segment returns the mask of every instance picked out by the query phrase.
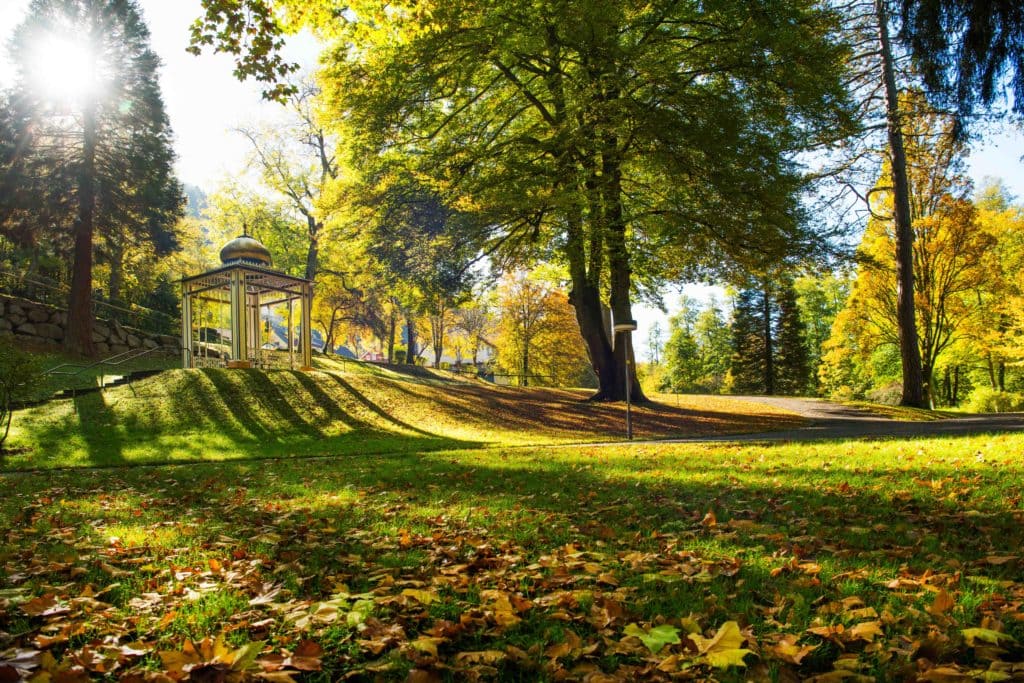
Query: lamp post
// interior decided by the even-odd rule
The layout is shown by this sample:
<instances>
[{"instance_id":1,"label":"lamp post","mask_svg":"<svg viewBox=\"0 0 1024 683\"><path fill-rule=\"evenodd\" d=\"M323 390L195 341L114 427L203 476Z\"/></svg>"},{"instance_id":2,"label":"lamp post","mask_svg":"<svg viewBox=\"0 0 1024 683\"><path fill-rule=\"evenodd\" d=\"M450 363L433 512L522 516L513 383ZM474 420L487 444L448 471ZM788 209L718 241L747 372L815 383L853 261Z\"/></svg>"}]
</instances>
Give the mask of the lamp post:
<instances>
[{"instance_id":1,"label":"lamp post","mask_svg":"<svg viewBox=\"0 0 1024 683\"><path fill-rule=\"evenodd\" d=\"M625 333L624 364L626 407L626 425L627 439L632 440L633 436L632 429L631 406L631 379L630 366L631 344L631 333L637 329L637 324L635 320L627 320L619 323L614 323L613 330L616 336L620 333Z\"/></svg>"}]
</instances>

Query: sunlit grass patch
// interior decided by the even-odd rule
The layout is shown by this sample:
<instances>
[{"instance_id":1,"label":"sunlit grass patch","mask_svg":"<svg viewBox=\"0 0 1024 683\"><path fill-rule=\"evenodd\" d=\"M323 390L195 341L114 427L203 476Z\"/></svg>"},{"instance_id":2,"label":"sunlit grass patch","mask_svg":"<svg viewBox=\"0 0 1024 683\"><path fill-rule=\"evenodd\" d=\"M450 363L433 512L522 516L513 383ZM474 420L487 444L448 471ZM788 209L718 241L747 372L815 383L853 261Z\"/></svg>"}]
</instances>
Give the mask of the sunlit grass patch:
<instances>
[{"instance_id":1,"label":"sunlit grass patch","mask_svg":"<svg viewBox=\"0 0 1024 683\"><path fill-rule=\"evenodd\" d=\"M777 445L658 444L641 446L501 448L327 458L3 475L8 495L0 503L0 524L5 530L0 616L20 626L25 647L60 623L123 639L123 624L134 623L130 638L141 650L183 652L185 640L223 637L233 649L258 642L265 665L298 673L284 662L304 645L320 675L402 678L413 668L465 677L490 666L499 678L552 681L575 669L635 679L656 678L667 671L723 680L764 677L791 680L850 667L881 680L898 679L927 654L933 664L964 672L1022 660L1024 512L1019 494L1024 477L1024 435L957 438ZM738 630L743 667L717 668L699 648L732 622ZM680 638L655 652L625 630L643 633L659 628ZM44 647L61 661L81 655L85 641ZM50 595L68 612L48 616ZM1002 654L990 649L976 638L996 638Z\"/></svg>"}]
</instances>

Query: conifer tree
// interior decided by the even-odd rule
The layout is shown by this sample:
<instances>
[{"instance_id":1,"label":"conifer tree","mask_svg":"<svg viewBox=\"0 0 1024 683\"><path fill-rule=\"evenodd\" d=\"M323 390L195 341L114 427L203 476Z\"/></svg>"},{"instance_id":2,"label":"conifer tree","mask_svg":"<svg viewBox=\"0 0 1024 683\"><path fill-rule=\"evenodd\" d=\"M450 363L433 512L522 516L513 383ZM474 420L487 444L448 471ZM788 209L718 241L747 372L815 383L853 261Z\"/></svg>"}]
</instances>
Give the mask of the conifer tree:
<instances>
[{"instance_id":1,"label":"conifer tree","mask_svg":"<svg viewBox=\"0 0 1024 683\"><path fill-rule=\"evenodd\" d=\"M107 249L106 257L116 266L119 251L127 245L144 242L166 252L177 246L170 228L182 212L181 186L173 176L172 135L160 91L158 79L159 59L149 46L149 32L134 0L33 0L23 23L17 29L11 46L20 73L12 99L25 115L13 117L14 121L31 121L31 129L14 131L25 138L24 159L31 160L52 193L54 187L65 191L45 203L64 212L62 223L72 225L71 243L72 265L65 345L69 350L89 355L93 354L93 266L100 237ZM68 84L78 92L53 92L53 70L61 68L78 70L87 82ZM62 55L67 64L53 62Z\"/></svg>"},{"instance_id":2,"label":"conifer tree","mask_svg":"<svg viewBox=\"0 0 1024 683\"><path fill-rule=\"evenodd\" d=\"M777 330L775 334L777 351L775 367L777 373L776 386L778 393L785 395L800 395L806 393L810 379L809 359L806 328L798 307L796 291L791 280L788 279L778 284L777 304L778 310Z\"/></svg>"},{"instance_id":3,"label":"conifer tree","mask_svg":"<svg viewBox=\"0 0 1024 683\"><path fill-rule=\"evenodd\" d=\"M765 305L767 298L765 291L760 288L747 288L739 292L734 303L732 329L733 354L731 359L732 391L739 394L754 394L771 393L772 383L770 356L771 340L764 332L771 329L770 318L765 318Z\"/></svg>"}]
</instances>

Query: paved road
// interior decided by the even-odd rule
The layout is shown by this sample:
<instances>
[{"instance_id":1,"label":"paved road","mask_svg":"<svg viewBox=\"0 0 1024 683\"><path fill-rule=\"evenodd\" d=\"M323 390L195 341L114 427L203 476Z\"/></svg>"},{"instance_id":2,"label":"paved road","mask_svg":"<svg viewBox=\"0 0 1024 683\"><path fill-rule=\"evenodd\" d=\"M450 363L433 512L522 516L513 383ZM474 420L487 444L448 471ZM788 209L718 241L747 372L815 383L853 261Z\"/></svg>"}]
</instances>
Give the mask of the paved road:
<instances>
[{"instance_id":1,"label":"paved road","mask_svg":"<svg viewBox=\"0 0 1024 683\"><path fill-rule=\"evenodd\" d=\"M796 413L810 420L806 426L790 430L686 440L717 441L804 441L861 438L874 438L969 434L1024 430L1024 413L1011 413L976 415L923 422L907 422L888 419L856 408L814 399L752 396L736 398L769 405Z\"/></svg>"}]
</instances>

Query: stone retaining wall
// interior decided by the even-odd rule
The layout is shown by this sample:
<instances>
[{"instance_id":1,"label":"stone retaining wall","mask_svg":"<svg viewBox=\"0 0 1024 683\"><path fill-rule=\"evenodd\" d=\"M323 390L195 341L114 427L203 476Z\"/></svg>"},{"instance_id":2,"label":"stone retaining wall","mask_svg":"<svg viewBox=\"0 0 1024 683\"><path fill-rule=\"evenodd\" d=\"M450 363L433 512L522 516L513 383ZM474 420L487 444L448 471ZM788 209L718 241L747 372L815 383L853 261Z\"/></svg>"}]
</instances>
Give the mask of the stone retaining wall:
<instances>
[{"instance_id":1,"label":"stone retaining wall","mask_svg":"<svg viewBox=\"0 0 1024 683\"><path fill-rule=\"evenodd\" d=\"M15 339L42 346L59 346L63 341L67 318L66 311L48 305L0 294L0 335L13 335ZM177 336L152 334L120 325L117 321L96 320L93 330L93 339L99 356L114 355L136 349L150 349L160 347L170 347L180 350L180 340Z\"/></svg>"}]
</instances>

